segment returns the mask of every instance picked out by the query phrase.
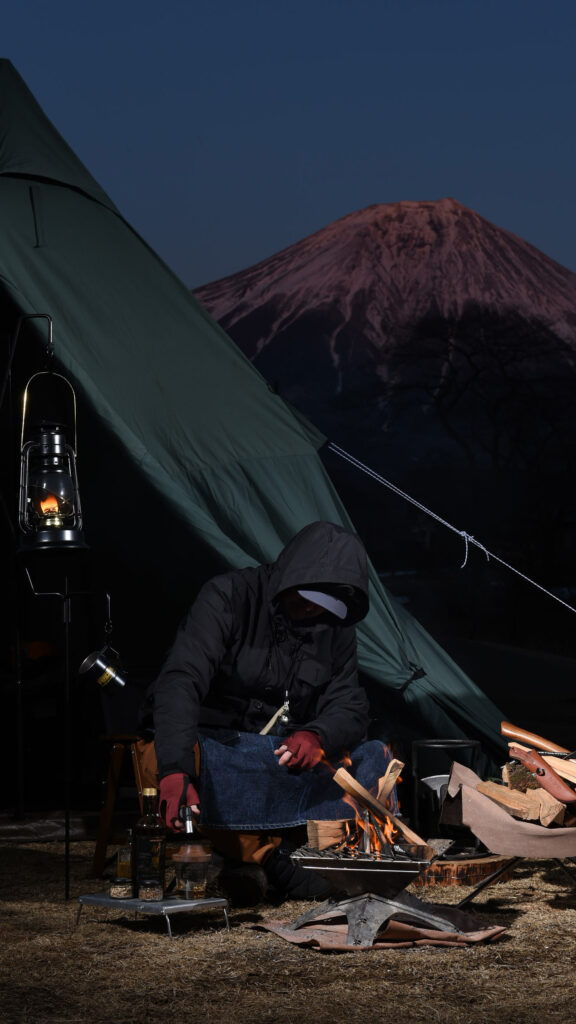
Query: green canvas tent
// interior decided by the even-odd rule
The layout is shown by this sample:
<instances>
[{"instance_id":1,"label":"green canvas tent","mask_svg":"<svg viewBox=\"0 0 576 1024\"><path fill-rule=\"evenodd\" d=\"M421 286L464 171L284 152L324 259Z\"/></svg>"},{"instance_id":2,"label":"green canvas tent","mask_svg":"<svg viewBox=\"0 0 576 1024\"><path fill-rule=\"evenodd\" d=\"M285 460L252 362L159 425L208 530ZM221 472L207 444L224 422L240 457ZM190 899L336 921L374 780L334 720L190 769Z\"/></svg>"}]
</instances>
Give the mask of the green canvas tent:
<instances>
[{"instance_id":1,"label":"green canvas tent","mask_svg":"<svg viewBox=\"0 0 576 1024\"><path fill-rule=\"evenodd\" d=\"M17 314L46 313L53 317L56 355L104 432L114 439L116 461L123 459L165 503L180 539L179 567L171 557L164 562L165 587L170 589L172 573L194 565L197 548L213 555L213 570L273 560L287 540L309 521L324 519L349 525L347 514L317 454L326 439L270 390L266 382L184 286L130 226L54 128L9 61L0 61L0 283L2 301ZM498 730L502 714L412 618L390 597L372 571L371 612L359 630L360 664L369 681L384 739L388 704L407 710L406 719L420 720L420 735L481 738L488 753L505 750ZM162 564L165 535L148 526L145 556ZM86 513L88 540L98 517L106 517L105 503L94 501ZM116 470L116 488L131 470ZM135 592L135 605L148 598Z\"/></svg>"}]
</instances>

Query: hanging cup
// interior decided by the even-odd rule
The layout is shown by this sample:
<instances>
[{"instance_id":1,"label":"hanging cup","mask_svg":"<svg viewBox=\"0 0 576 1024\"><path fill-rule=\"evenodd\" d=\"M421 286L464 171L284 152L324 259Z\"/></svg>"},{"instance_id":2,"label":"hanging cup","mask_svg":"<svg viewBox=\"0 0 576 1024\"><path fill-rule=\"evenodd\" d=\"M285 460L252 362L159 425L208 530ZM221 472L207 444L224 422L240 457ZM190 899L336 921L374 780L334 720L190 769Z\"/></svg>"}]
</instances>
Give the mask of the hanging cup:
<instances>
[{"instance_id":1,"label":"hanging cup","mask_svg":"<svg viewBox=\"0 0 576 1024\"><path fill-rule=\"evenodd\" d=\"M86 657L82 662L79 668L79 673L88 675L93 680L103 687L112 682L121 687L126 685L125 681L119 673L118 654L111 648L106 646L99 651L93 652Z\"/></svg>"}]
</instances>

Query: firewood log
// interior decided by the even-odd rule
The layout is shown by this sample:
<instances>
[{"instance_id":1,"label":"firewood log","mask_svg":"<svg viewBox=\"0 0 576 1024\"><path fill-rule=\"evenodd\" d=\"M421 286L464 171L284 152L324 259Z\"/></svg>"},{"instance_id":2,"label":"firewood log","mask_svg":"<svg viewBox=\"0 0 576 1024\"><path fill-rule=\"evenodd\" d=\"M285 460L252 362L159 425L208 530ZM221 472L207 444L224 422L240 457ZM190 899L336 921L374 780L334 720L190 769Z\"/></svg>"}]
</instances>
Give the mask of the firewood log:
<instances>
[{"instance_id":1,"label":"firewood log","mask_svg":"<svg viewBox=\"0 0 576 1024\"><path fill-rule=\"evenodd\" d=\"M352 775L344 768L339 768L334 774L333 778L341 787L358 801L362 806L366 807L381 821L390 820L402 834L408 843L424 847L426 857L432 859L437 855L435 850L431 847L397 817L390 812L387 808L364 787L356 781Z\"/></svg>"},{"instance_id":2,"label":"firewood log","mask_svg":"<svg viewBox=\"0 0 576 1024\"><path fill-rule=\"evenodd\" d=\"M555 799L551 794L541 788L540 790L536 791L540 802L540 812L539 819L541 824L546 827L552 824L563 825L567 825L567 808L563 803Z\"/></svg>"},{"instance_id":3,"label":"firewood log","mask_svg":"<svg viewBox=\"0 0 576 1024\"><path fill-rule=\"evenodd\" d=\"M517 790L513 790L502 784L491 781L481 781L476 786L476 790L489 798L516 818L523 820L539 820L539 799L534 799L535 791L521 792Z\"/></svg>"},{"instance_id":4,"label":"firewood log","mask_svg":"<svg viewBox=\"0 0 576 1024\"><path fill-rule=\"evenodd\" d=\"M341 820L309 820L307 823L307 837L308 845L319 850L323 850L329 847L343 842L345 838L347 821L345 818Z\"/></svg>"},{"instance_id":5,"label":"firewood log","mask_svg":"<svg viewBox=\"0 0 576 1024\"><path fill-rule=\"evenodd\" d=\"M477 791L488 797L514 817L520 820L538 822L544 826L548 826L553 823L559 824L563 822L566 809L565 805L553 797L546 791L542 789L530 789L525 792L509 788L508 786L491 781L485 781L477 784Z\"/></svg>"}]
</instances>

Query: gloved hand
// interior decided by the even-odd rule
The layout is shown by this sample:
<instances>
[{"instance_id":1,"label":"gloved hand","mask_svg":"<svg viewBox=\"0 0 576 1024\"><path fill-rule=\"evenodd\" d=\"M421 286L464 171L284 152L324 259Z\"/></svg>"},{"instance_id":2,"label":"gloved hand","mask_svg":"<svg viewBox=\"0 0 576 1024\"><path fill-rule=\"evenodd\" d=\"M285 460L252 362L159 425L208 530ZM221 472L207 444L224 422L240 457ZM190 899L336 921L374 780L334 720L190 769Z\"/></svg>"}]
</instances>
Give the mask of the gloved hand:
<instances>
[{"instance_id":1,"label":"gloved hand","mask_svg":"<svg viewBox=\"0 0 576 1024\"><path fill-rule=\"evenodd\" d=\"M197 790L190 781L189 776L183 773L172 773L161 779L159 785L159 813L164 824L173 831L183 831L184 825L179 816L180 806L191 806L194 813L199 814L199 796Z\"/></svg>"},{"instance_id":2,"label":"gloved hand","mask_svg":"<svg viewBox=\"0 0 576 1024\"><path fill-rule=\"evenodd\" d=\"M321 760L324 755L319 736L315 732L301 730L286 738L280 750L282 754L279 764L286 763L290 769L305 770L310 770ZM284 760L285 755L288 751L291 755L289 759Z\"/></svg>"}]
</instances>

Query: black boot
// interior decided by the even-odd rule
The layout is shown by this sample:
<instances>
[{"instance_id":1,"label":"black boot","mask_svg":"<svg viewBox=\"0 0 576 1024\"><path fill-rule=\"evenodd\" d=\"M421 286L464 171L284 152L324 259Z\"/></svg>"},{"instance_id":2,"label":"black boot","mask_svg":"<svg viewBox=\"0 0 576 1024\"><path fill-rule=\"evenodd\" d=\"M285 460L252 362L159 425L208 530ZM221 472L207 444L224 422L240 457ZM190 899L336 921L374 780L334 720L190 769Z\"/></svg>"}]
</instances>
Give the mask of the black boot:
<instances>
[{"instance_id":1,"label":"black boot","mask_svg":"<svg viewBox=\"0 0 576 1024\"><path fill-rule=\"evenodd\" d=\"M223 894L235 907L251 907L263 902L269 884L267 876L262 867L258 864L233 861L227 861L217 879L219 889Z\"/></svg>"},{"instance_id":2,"label":"black boot","mask_svg":"<svg viewBox=\"0 0 576 1024\"><path fill-rule=\"evenodd\" d=\"M263 865L269 884L275 891L276 896L281 899L308 900L322 900L327 898L335 891L333 885L317 873L310 869L306 869L296 864L291 860L290 853L297 848L291 844L285 843L273 852Z\"/></svg>"}]
</instances>

